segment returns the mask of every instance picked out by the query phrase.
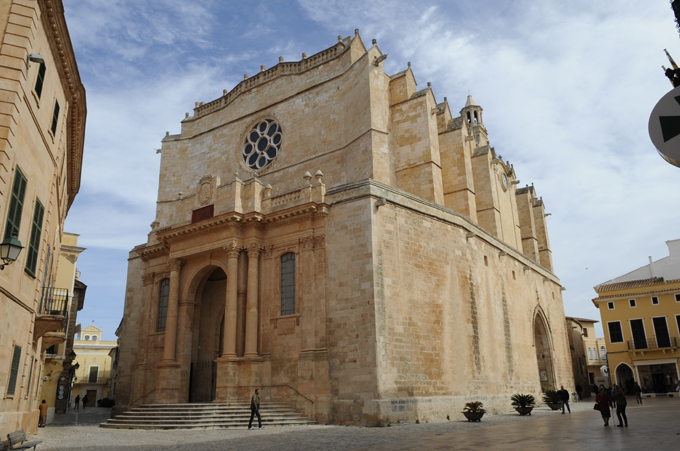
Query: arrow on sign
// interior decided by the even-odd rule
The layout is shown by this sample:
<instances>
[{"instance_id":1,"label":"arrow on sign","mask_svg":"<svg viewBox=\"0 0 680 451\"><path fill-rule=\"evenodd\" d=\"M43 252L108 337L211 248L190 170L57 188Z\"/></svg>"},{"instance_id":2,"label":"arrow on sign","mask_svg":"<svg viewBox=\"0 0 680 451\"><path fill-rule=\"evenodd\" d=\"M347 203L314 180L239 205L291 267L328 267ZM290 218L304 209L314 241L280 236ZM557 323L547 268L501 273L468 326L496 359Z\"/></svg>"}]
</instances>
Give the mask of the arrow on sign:
<instances>
[{"instance_id":1,"label":"arrow on sign","mask_svg":"<svg viewBox=\"0 0 680 451\"><path fill-rule=\"evenodd\" d=\"M680 135L680 116L659 116L660 122L664 143L677 136ZM680 95L675 97L676 102L680 105Z\"/></svg>"}]
</instances>

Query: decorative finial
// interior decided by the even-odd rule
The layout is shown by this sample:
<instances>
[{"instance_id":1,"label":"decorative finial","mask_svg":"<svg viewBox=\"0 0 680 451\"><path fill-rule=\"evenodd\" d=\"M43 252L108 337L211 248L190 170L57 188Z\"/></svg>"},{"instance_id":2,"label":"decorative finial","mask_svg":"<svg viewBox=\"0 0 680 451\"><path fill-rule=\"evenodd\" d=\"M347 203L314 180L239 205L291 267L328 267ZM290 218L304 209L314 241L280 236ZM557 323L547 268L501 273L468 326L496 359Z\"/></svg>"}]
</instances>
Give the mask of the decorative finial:
<instances>
[{"instance_id":1,"label":"decorative finial","mask_svg":"<svg viewBox=\"0 0 680 451\"><path fill-rule=\"evenodd\" d=\"M308 170L307 170L303 176L303 177L309 185L312 177Z\"/></svg>"},{"instance_id":2,"label":"decorative finial","mask_svg":"<svg viewBox=\"0 0 680 451\"><path fill-rule=\"evenodd\" d=\"M377 39L372 39L372 45L377 45Z\"/></svg>"},{"instance_id":3,"label":"decorative finial","mask_svg":"<svg viewBox=\"0 0 680 451\"><path fill-rule=\"evenodd\" d=\"M228 92L226 89L223 89L223 96L226 96Z\"/></svg>"},{"instance_id":4,"label":"decorative finial","mask_svg":"<svg viewBox=\"0 0 680 451\"><path fill-rule=\"evenodd\" d=\"M281 63L285 60L284 59L283 56L279 56L278 60L280 64Z\"/></svg>"},{"instance_id":5,"label":"decorative finial","mask_svg":"<svg viewBox=\"0 0 680 451\"><path fill-rule=\"evenodd\" d=\"M342 35L338 35L338 42L342 42Z\"/></svg>"},{"instance_id":6,"label":"decorative finial","mask_svg":"<svg viewBox=\"0 0 680 451\"><path fill-rule=\"evenodd\" d=\"M302 54L302 58L303 60L307 58L307 54L303 52Z\"/></svg>"},{"instance_id":7,"label":"decorative finial","mask_svg":"<svg viewBox=\"0 0 680 451\"><path fill-rule=\"evenodd\" d=\"M244 80L248 79L248 74L244 74Z\"/></svg>"},{"instance_id":8,"label":"decorative finial","mask_svg":"<svg viewBox=\"0 0 680 451\"><path fill-rule=\"evenodd\" d=\"M407 64L409 69L411 66L411 62L408 62Z\"/></svg>"},{"instance_id":9,"label":"decorative finial","mask_svg":"<svg viewBox=\"0 0 680 451\"><path fill-rule=\"evenodd\" d=\"M321 183L324 176L324 175L321 170L317 170L314 176L317 180L317 183Z\"/></svg>"},{"instance_id":10,"label":"decorative finial","mask_svg":"<svg viewBox=\"0 0 680 451\"><path fill-rule=\"evenodd\" d=\"M444 97L444 103L447 103L447 97Z\"/></svg>"},{"instance_id":11,"label":"decorative finial","mask_svg":"<svg viewBox=\"0 0 680 451\"><path fill-rule=\"evenodd\" d=\"M169 136L169 131L166 131L166 136L165 134L166 137Z\"/></svg>"},{"instance_id":12,"label":"decorative finial","mask_svg":"<svg viewBox=\"0 0 680 451\"><path fill-rule=\"evenodd\" d=\"M187 111L185 114L185 118L189 118L189 114Z\"/></svg>"},{"instance_id":13,"label":"decorative finial","mask_svg":"<svg viewBox=\"0 0 680 451\"><path fill-rule=\"evenodd\" d=\"M199 102L195 102L195 107L197 108L198 107L200 103Z\"/></svg>"},{"instance_id":14,"label":"decorative finial","mask_svg":"<svg viewBox=\"0 0 680 451\"><path fill-rule=\"evenodd\" d=\"M261 72L264 72L265 70L265 65L261 65L260 68Z\"/></svg>"},{"instance_id":15,"label":"decorative finial","mask_svg":"<svg viewBox=\"0 0 680 451\"><path fill-rule=\"evenodd\" d=\"M359 36L359 29L357 29L359 28L355 29L355 36Z\"/></svg>"},{"instance_id":16,"label":"decorative finial","mask_svg":"<svg viewBox=\"0 0 680 451\"><path fill-rule=\"evenodd\" d=\"M431 82L427 82L427 87L430 88L431 88Z\"/></svg>"}]
</instances>

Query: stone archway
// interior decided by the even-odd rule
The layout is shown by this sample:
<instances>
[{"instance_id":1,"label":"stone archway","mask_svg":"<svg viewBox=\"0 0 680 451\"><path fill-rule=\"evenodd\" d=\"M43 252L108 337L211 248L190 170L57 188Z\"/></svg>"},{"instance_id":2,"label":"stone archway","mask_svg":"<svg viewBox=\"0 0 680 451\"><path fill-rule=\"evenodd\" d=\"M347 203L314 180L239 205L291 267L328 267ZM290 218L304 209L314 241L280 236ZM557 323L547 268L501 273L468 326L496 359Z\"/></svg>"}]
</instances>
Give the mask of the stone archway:
<instances>
[{"instance_id":1,"label":"stone archway","mask_svg":"<svg viewBox=\"0 0 680 451\"><path fill-rule=\"evenodd\" d=\"M550 337L546 321L538 311L534 318L534 339L539 379L542 392L555 389L555 383L553 367L553 351Z\"/></svg>"},{"instance_id":2,"label":"stone archway","mask_svg":"<svg viewBox=\"0 0 680 451\"><path fill-rule=\"evenodd\" d=\"M620 386L623 387L626 394L634 394L634 386L635 380L633 371L628 365L624 363L620 363L617 367L615 371L615 383Z\"/></svg>"},{"instance_id":3,"label":"stone archway","mask_svg":"<svg viewBox=\"0 0 680 451\"><path fill-rule=\"evenodd\" d=\"M196 306L194 314L192 341L191 368L189 387L189 402L198 403L212 402L215 398L216 374L216 365L215 360L221 355L224 330L224 311L226 292L227 277L224 271L219 267L212 270L202 283L198 287L195 298Z\"/></svg>"}]
</instances>

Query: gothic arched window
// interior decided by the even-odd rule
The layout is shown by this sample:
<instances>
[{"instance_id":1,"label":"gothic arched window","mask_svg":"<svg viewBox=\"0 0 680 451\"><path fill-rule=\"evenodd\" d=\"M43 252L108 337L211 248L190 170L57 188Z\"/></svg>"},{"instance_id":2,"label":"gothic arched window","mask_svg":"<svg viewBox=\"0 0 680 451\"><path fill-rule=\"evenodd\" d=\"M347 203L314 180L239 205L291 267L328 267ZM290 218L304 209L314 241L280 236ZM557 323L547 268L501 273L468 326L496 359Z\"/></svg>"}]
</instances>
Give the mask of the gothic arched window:
<instances>
[{"instance_id":1,"label":"gothic arched window","mask_svg":"<svg viewBox=\"0 0 680 451\"><path fill-rule=\"evenodd\" d=\"M168 303L169 293L169 279L165 277L160 283L159 303L157 332L164 332L166 328L166 323Z\"/></svg>"},{"instance_id":2,"label":"gothic arched window","mask_svg":"<svg viewBox=\"0 0 680 451\"><path fill-rule=\"evenodd\" d=\"M295 314L295 253L287 253L281 256L281 316Z\"/></svg>"}]
</instances>

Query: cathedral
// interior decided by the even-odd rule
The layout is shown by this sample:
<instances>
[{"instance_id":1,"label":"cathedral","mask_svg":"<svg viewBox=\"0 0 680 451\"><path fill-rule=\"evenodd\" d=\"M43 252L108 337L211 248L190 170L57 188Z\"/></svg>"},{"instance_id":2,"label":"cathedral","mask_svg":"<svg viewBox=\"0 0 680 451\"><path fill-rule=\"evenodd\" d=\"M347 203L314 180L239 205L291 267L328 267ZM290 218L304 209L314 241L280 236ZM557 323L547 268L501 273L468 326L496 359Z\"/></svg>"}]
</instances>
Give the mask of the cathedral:
<instances>
[{"instance_id":1,"label":"cathedral","mask_svg":"<svg viewBox=\"0 0 680 451\"><path fill-rule=\"evenodd\" d=\"M117 387L117 412L143 404L244 402L259 387L263 402L286 402L318 423L373 425L441 419L458 415L467 401L482 401L491 412L507 411L512 393L534 393L561 386L574 390L560 282L554 273L543 202L530 184L520 188L516 170L490 146L481 108L469 95L462 108L437 100L430 84L420 90L411 66L391 76L383 71L385 57L375 41L367 48L357 31L324 51L297 61L280 63L245 79L211 103L200 102L181 122L181 133L163 137L156 215L146 242L130 252Z\"/></svg>"}]
</instances>

